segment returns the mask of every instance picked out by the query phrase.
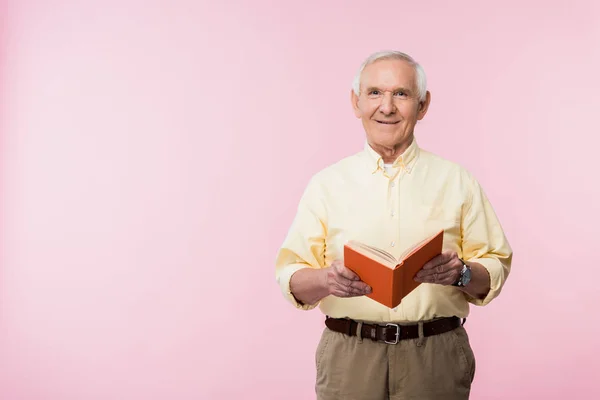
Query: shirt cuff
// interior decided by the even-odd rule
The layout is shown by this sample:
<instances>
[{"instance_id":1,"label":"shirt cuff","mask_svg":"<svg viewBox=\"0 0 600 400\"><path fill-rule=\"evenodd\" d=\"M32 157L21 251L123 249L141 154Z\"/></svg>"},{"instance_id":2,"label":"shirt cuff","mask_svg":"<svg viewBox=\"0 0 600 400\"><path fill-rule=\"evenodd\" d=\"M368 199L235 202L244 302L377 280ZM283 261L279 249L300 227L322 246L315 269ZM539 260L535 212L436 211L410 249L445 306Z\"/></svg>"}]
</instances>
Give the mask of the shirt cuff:
<instances>
[{"instance_id":1,"label":"shirt cuff","mask_svg":"<svg viewBox=\"0 0 600 400\"><path fill-rule=\"evenodd\" d=\"M500 260L493 258L482 258L478 259L472 259L467 261L480 264L488 271L490 282L490 290L484 299L475 298L467 294L466 294L469 302L477 306L484 306L488 304L500 294L508 273L508 269Z\"/></svg>"},{"instance_id":2,"label":"shirt cuff","mask_svg":"<svg viewBox=\"0 0 600 400\"><path fill-rule=\"evenodd\" d=\"M313 304L306 304L299 302L291 292L290 283L292 275L299 270L306 268L311 268L307 265L301 264L292 264L284 267L278 271L276 278L282 292L285 298L296 308L302 310L311 310L315 308L319 305L320 301Z\"/></svg>"}]
</instances>

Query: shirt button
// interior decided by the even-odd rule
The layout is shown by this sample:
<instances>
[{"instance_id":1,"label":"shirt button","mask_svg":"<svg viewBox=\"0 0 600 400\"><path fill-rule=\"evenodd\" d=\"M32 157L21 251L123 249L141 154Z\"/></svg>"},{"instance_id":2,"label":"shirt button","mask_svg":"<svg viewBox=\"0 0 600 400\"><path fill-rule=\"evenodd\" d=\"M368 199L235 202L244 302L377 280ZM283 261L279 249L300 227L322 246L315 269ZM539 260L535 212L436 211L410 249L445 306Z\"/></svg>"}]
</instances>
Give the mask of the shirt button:
<instances>
[{"instance_id":1,"label":"shirt button","mask_svg":"<svg viewBox=\"0 0 600 400\"><path fill-rule=\"evenodd\" d=\"M391 184L391 187L395 187L395 183L393 181Z\"/></svg>"},{"instance_id":2,"label":"shirt button","mask_svg":"<svg viewBox=\"0 0 600 400\"><path fill-rule=\"evenodd\" d=\"M395 241L393 241L390 243L391 247L394 247L395 245Z\"/></svg>"}]
</instances>

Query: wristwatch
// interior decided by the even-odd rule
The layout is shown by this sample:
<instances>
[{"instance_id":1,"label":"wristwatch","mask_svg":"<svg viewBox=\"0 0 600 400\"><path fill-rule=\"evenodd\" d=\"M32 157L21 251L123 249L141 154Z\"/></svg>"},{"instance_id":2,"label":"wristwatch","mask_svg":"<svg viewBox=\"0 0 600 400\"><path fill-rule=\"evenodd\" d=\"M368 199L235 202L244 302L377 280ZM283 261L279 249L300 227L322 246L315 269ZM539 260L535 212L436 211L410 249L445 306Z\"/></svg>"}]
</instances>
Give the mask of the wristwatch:
<instances>
[{"instance_id":1,"label":"wristwatch","mask_svg":"<svg viewBox=\"0 0 600 400\"><path fill-rule=\"evenodd\" d=\"M470 282L471 278L471 269L463 260L459 258L459 259L463 265L460 275L458 279L453 285L459 287L463 287L467 285Z\"/></svg>"}]
</instances>

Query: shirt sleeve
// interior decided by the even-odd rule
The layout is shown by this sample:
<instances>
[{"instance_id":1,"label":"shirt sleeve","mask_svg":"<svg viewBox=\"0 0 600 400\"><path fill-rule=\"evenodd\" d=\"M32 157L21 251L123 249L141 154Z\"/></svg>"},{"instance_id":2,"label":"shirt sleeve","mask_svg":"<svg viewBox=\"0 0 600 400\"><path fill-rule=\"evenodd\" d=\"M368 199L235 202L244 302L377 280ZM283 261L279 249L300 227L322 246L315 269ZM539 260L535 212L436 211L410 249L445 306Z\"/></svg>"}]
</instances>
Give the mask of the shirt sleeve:
<instances>
[{"instance_id":1,"label":"shirt sleeve","mask_svg":"<svg viewBox=\"0 0 600 400\"><path fill-rule=\"evenodd\" d=\"M480 185L475 179L471 177L472 189L470 200L466 205L466 212L463 220L462 243L463 260L480 264L488 271L490 278L490 290L484 299L478 299L466 294L468 302L478 306L486 305L499 295L510 272L513 252L508 242L498 218L493 208Z\"/></svg>"},{"instance_id":2,"label":"shirt sleeve","mask_svg":"<svg viewBox=\"0 0 600 400\"><path fill-rule=\"evenodd\" d=\"M285 239L276 256L275 267L276 279L285 298L298 309L305 310L310 310L318 306L319 302L312 304L304 304L298 301L293 295L290 288L290 281L293 274L302 268L312 268L319 269L325 266L326 212L322 191L316 177L313 177L307 186L301 198L293 221Z\"/></svg>"}]
</instances>

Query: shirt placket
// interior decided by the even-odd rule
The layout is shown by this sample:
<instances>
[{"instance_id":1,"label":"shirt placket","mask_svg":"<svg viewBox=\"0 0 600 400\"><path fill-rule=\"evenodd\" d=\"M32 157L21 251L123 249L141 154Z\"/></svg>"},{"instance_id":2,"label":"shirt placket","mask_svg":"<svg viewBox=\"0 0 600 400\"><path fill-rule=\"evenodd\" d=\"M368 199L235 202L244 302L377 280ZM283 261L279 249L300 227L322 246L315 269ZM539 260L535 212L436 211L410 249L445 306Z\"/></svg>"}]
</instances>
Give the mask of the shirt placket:
<instances>
[{"instance_id":1,"label":"shirt placket","mask_svg":"<svg viewBox=\"0 0 600 400\"><path fill-rule=\"evenodd\" d=\"M399 234L398 229L399 195L397 188L398 188L399 173L394 178L390 178L388 182L388 200L386 214L387 212L388 230L389 245L393 253L396 253L396 249L398 244L398 238Z\"/></svg>"},{"instance_id":2,"label":"shirt placket","mask_svg":"<svg viewBox=\"0 0 600 400\"><path fill-rule=\"evenodd\" d=\"M395 170L392 176L388 176L388 195L387 207L386 211L387 229L388 244L390 253L396 256L398 254L398 250L400 234L399 216L400 206L400 193L399 186L403 170L399 166L400 170ZM398 310L397 306L390 311L397 312Z\"/></svg>"}]
</instances>

